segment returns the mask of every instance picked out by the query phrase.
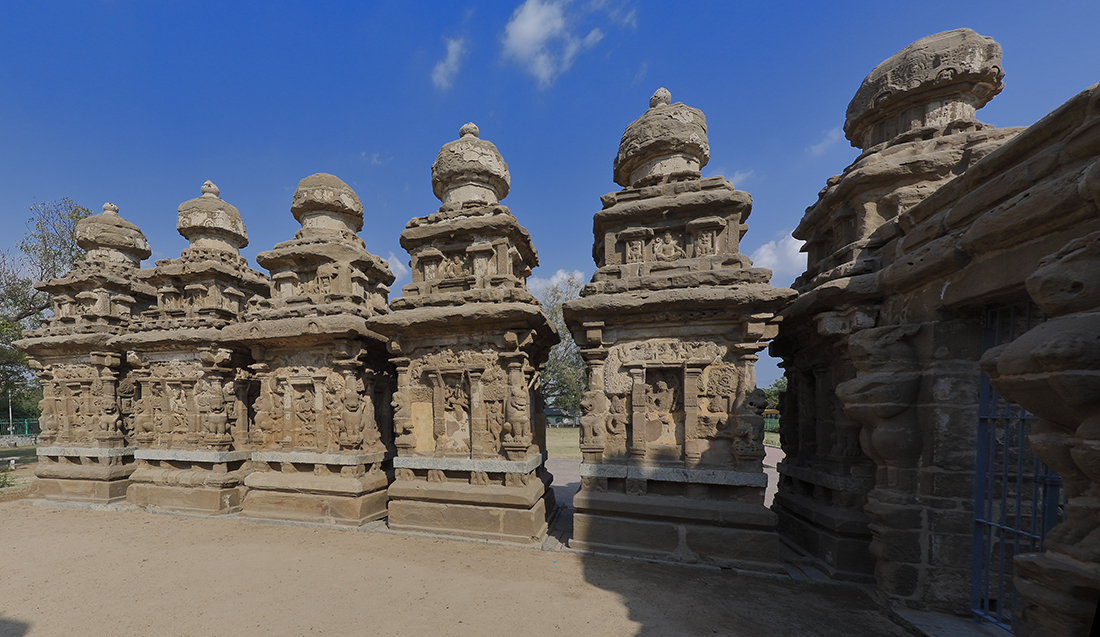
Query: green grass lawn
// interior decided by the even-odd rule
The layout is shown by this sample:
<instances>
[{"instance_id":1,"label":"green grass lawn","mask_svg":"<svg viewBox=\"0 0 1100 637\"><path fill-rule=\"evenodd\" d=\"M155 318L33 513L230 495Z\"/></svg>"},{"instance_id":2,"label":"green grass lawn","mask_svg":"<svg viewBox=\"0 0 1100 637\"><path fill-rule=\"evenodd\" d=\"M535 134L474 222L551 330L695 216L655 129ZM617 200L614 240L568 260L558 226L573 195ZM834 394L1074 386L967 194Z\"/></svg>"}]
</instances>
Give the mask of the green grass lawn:
<instances>
[{"instance_id":1,"label":"green grass lawn","mask_svg":"<svg viewBox=\"0 0 1100 637\"><path fill-rule=\"evenodd\" d=\"M776 432L764 432L764 445L769 446L776 447L780 447L780 434Z\"/></svg>"},{"instance_id":2,"label":"green grass lawn","mask_svg":"<svg viewBox=\"0 0 1100 637\"><path fill-rule=\"evenodd\" d=\"M582 458L579 446L579 427L546 427L546 435L549 458L570 459L580 460Z\"/></svg>"},{"instance_id":3,"label":"green grass lawn","mask_svg":"<svg viewBox=\"0 0 1100 637\"><path fill-rule=\"evenodd\" d=\"M37 446L26 446L24 447L0 447L0 458L4 458L17 457L17 467L37 463Z\"/></svg>"}]
</instances>

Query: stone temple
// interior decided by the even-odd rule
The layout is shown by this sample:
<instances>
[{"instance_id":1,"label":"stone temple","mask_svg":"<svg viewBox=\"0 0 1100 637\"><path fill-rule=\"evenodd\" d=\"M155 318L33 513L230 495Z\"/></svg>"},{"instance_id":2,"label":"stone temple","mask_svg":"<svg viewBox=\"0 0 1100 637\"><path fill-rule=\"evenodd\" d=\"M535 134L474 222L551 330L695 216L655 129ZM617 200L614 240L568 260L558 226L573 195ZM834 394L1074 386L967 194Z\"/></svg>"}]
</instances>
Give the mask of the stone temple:
<instances>
[{"instance_id":1,"label":"stone temple","mask_svg":"<svg viewBox=\"0 0 1100 637\"><path fill-rule=\"evenodd\" d=\"M1000 45L966 28L915 41L873 69L857 89L845 116L844 133L860 155L823 187L794 232L807 254L807 269L788 290L739 252L753 200L721 177L701 177L710 153L705 115L660 89L623 135L612 169L619 191L604 195L593 221L595 275L563 312L588 374L580 415L581 486L564 514L550 491L541 373L560 337L525 283L539 260L531 236L506 206L510 167L472 123L439 150L430 174L439 209L409 221L399 240L411 259L412 281L391 301L392 272L358 235L367 220L357 193L332 174L302 179L289 204L301 230L256 258L264 275L239 254L248 242L243 216L210 181L178 208L177 228L190 245L178 256L140 267L152 252L144 235L110 203L75 228L85 258L65 276L38 284L54 298L53 316L18 342L43 384L34 497L42 503L286 521L540 546L552 530L574 551L713 565L782 578L800 573L873 587L879 601L900 612L933 611L993 622L1025 637L1088 635L1100 592L1100 85L1090 86L1030 127L995 128L977 120L978 111L1004 89ZM788 382L780 398L778 492L765 507L764 393L756 386L754 363L768 343Z\"/></svg>"}]
</instances>

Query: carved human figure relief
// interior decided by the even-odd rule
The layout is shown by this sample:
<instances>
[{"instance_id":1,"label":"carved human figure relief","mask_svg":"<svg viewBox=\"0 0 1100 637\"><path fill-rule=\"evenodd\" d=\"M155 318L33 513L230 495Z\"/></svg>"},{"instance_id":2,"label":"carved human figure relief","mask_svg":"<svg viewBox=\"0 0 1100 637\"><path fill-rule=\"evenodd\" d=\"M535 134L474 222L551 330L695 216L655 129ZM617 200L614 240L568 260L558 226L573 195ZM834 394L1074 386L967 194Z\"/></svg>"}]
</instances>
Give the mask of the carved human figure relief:
<instances>
[{"instance_id":1,"label":"carved human figure relief","mask_svg":"<svg viewBox=\"0 0 1100 637\"><path fill-rule=\"evenodd\" d=\"M644 259L644 242L640 239L631 239L626 242L626 262L631 263L642 262Z\"/></svg>"},{"instance_id":2,"label":"carved human figure relief","mask_svg":"<svg viewBox=\"0 0 1100 637\"><path fill-rule=\"evenodd\" d=\"M655 252L656 260L666 262L680 259L685 256L684 250L678 246L677 242L669 231L666 231L662 238L658 239L658 245Z\"/></svg>"}]
</instances>

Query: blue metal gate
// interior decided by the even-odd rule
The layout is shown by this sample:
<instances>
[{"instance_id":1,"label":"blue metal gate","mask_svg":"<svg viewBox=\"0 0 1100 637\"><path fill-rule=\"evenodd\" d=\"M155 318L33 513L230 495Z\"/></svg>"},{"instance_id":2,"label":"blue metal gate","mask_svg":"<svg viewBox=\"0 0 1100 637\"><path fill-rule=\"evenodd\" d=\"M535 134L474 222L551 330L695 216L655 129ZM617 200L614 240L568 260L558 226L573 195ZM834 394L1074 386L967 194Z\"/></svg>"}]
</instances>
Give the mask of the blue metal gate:
<instances>
[{"instance_id":1,"label":"blue metal gate","mask_svg":"<svg viewBox=\"0 0 1100 637\"><path fill-rule=\"evenodd\" d=\"M1013 613L1017 599L1013 581L1015 573L1013 557L1018 554L1040 552L1046 532L1061 520L1061 478L1033 456L1027 443L1026 434L1035 418L1017 404L1006 401L993 390L988 377L983 373L981 378L975 478L974 522L971 603L975 622L988 621L1011 631L1013 626ZM1035 305L1021 303L987 308L984 313L983 350L1010 342L1044 319Z\"/></svg>"}]
</instances>

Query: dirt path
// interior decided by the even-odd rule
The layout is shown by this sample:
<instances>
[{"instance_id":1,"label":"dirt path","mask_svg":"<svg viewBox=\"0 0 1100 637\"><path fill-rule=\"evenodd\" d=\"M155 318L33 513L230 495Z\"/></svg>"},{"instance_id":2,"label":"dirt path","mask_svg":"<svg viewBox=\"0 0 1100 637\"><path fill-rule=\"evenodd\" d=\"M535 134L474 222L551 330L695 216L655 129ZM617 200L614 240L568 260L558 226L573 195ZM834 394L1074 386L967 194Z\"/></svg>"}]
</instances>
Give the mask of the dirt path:
<instances>
[{"instance_id":1,"label":"dirt path","mask_svg":"<svg viewBox=\"0 0 1100 637\"><path fill-rule=\"evenodd\" d=\"M905 635L904 631L886 619L867 598L847 588L781 582L722 571L581 556L577 554L366 532L252 523L237 519L188 518L131 511L103 511L45 508L23 500L0 504L0 591L0 635L345 635L747 635Z\"/></svg>"}]
</instances>

